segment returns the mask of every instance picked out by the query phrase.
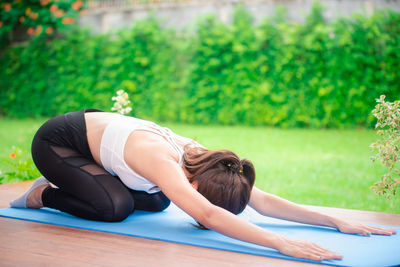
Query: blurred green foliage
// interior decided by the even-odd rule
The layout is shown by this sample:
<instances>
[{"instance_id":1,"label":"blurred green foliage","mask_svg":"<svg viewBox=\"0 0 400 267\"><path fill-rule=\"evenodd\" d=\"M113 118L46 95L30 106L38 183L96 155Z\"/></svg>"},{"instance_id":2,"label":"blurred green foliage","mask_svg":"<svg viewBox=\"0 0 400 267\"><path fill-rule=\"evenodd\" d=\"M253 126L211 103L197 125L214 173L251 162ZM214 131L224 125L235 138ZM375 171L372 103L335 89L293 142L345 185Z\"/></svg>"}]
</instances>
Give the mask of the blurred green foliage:
<instances>
[{"instance_id":1,"label":"blurred green foliage","mask_svg":"<svg viewBox=\"0 0 400 267\"><path fill-rule=\"evenodd\" d=\"M356 14L351 17L338 19L328 23L324 21L321 6L316 3L304 23L298 24L285 20L285 10L279 9L274 17L269 18L259 25L252 24L252 17L240 6L235 10L233 24L224 24L211 15L198 20L196 31L180 31L162 28L161 23L152 17L134 24L132 28L108 34L93 35L87 30L75 28L65 33L63 38L50 41L33 40L29 45L8 48L0 57L0 114L12 117L22 117L49 116L87 107L99 108L109 111L115 91L122 89L128 93L134 105L133 115L142 118L163 121L208 124L270 125L285 127L335 128L352 127L371 127L375 120L370 113L376 98L383 94L392 99L400 99L400 14L392 11L378 11L370 17Z\"/></svg>"},{"instance_id":2,"label":"blurred green foliage","mask_svg":"<svg viewBox=\"0 0 400 267\"><path fill-rule=\"evenodd\" d=\"M0 171L0 184L20 181L29 180L36 178L40 176L39 172L35 166L30 156L26 156L30 154L27 153L20 148L13 146L11 152L8 157L1 157L0 160L1 166L5 166L5 169L1 168Z\"/></svg>"},{"instance_id":3,"label":"blurred green foliage","mask_svg":"<svg viewBox=\"0 0 400 267\"><path fill-rule=\"evenodd\" d=\"M17 32L25 32L31 38L45 39L55 34L58 30L62 30L69 27L74 23L80 14L84 14L85 10L81 9L84 1L80 0L2 0L0 4L0 50L8 46L13 38L10 38Z\"/></svg>"}]
</instances>

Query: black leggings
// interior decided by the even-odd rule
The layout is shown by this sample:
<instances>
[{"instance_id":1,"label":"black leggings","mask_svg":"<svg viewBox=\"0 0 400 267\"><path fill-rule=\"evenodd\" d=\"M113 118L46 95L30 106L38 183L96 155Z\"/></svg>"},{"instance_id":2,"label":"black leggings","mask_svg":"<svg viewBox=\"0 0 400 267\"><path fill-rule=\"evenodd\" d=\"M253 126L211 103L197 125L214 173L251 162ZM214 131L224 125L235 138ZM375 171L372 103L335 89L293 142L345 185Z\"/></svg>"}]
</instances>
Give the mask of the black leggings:
<instances>
[{"instance_id":1,"label":"black leggings","mask_svg":"<svg viewBox=\"0 0 400 267\"><path fill-rule=\"evenodd\" d=\"M54 117L41 126L34 137L32 145L32 157L41 174L59 188L46 187L42 195L43 206L53 208L85 219L111 222L123 220L136 209L151 211L161 211L169 206L170 200L161 192L151 194L141 191L132 190L126 187L117 176L113 176L95 162L90 151L86 134L86 125L84 117L84 112L95 112L101 110L87 109Z\"/></svg>"}]
</instances>

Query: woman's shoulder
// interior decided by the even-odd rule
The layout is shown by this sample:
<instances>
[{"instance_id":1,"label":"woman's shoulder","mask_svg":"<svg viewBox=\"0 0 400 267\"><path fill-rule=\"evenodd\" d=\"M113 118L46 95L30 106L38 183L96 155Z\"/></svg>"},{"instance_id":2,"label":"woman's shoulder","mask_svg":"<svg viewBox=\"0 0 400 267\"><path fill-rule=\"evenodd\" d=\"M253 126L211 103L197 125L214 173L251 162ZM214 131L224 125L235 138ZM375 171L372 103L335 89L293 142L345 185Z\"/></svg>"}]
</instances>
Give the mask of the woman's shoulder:
<instances>
[{"instance_id":1,"label":"woman's shoulder","mask_svg":"<svg viewBox=\"0 0 400 267\"><path fill-rule=\"evenodd\" d=\"M153 172L156 171L157 167L160 163L174 165L178 165L180 155L168 144L162 136L154 134L147 131L139 130L134 132L129 136L125 145L124 158L129 167L144 177L151 177Z\"/></svg>"},{"instance_id":2,"label":"woman's shoulder","mask_svg":"<svg viewBox=\"0 0 400 267\"><path fill-rule=\"evenodd\" d=\"M128 138L125 149L128 153L131 152L130 154L135 154L139 157L146 155L149 157L157 157L160 155L167 155L177 157L177 153L163 136L150 132L145 129L138 129L132 132Z\"/></svg>"}]
</instances>

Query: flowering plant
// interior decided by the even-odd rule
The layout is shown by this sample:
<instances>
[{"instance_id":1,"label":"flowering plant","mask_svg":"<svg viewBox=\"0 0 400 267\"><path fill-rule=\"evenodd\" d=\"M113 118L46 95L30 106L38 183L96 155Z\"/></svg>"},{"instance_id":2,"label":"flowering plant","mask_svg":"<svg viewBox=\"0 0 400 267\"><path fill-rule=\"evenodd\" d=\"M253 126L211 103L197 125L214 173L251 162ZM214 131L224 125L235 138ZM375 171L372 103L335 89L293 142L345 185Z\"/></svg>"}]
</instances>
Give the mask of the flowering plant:
<instances>
[{"instance_id":1,"label":"flowering plant","mask_svg":"<svg viewBox=\"0 0 400 267\"><path fill-rule=\"evenodd\" d=\"M28 180L36 178L40 176L39 172L36 168L31 158L27 158L23 156L29 153L23 153L23 151L19 148L13 147L11 152L7 158L0 159L9 166L9 171L4 171L0 170L0 183L6 183L24 180Z\"/></svg>"},{"instance_id":2,"label":"flowering plant","mask_svg":"<svg viewBox=\"0 0 400 267\"><path fill-rule=\"evenodd\" d=\"M377 122L375 128L381 128L377 132L381 139L370 145L371 148L378 151L375 157L371 157L373 161L380 160L384 166L388 169L388 172L382 176L381 180L375 183L372 187L376 193L385 195L388 198L396 193L400 186L400 172L398 168L400 161L400 101L390 102L385 102L385 96L381 95L379 99L376 100L378 103L372 113L377 118Z\"/></svg>"},{"instance_id":3,"label":"flowering plant","mask_svg":"<svg viewBox=\"0 0 400 267\"><path fill-rule=\"evenodd\" d=\"M85 10L83 10L83 0L78 0L74 1L68 0L7 0L1 1L0 8L0 37L4 37L17 28L23 29L29 36L34 37L42 36L43 37L54 34L58 28L64 28L75 22L78 16L84 14Z\"/></svg>"},{"instance_id":4,"label":"flowering plant","mask_svg":"<svg viewBox=\"0 0 400 267\"><path fill-rule=\"evenodd\" d=\"M117 96L113 96L112 99L115 102L111 110L123 115L127 114L133 109L128 105L132 102L130 102L128 94L123 90L118 90L117 92Z\"/></svg>"}]
</instances>

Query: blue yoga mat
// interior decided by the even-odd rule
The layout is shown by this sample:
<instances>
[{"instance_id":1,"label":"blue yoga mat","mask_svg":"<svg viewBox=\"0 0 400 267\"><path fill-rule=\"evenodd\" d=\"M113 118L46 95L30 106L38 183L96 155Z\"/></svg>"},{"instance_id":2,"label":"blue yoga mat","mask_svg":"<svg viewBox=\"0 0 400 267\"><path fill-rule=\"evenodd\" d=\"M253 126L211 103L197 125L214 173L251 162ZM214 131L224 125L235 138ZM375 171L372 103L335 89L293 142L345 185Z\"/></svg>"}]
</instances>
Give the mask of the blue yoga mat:
<instances>
[{"instance_id":1,"label":"blue yoga mat","mask_svg":"<svg viewBox=\"0 0 400 267\"><path fill-rule=\"evenodd\" d=\"M4 208L0 210L0 216L70 227L120 234L192 245L270 257L340 266L393 266L400 265L400 234L390 236L382 236L374 235L370 237L343 234L332 228L313 226L280 220L263 216L249 207L239 216L262 227L294 239L309 240L344 256L342 260L328 260L317 262L290 257L279 253L275 250L244 242L224 236L214 231L201 230L194 227L194 220L172 203L169 208L162 212L155 213L142 211L136 211L124 221L115 223L99 222L84 220L56 210L44 208L38 210L32 209ZM400 227L390 227L395 229L400 232Z\"/></svg>"}]
</instances>

